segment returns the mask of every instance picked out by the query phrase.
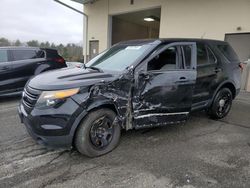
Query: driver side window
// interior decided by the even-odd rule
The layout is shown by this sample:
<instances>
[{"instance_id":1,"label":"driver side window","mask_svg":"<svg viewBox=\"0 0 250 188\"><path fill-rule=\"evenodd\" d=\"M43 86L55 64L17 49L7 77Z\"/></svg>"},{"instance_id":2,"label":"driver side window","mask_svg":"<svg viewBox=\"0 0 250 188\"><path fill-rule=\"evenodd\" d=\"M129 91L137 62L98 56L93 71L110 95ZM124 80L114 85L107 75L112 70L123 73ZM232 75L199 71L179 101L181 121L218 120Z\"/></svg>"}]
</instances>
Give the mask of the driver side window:
<instances>
[{"instance_id":1,"label":"driver side window","mask_svg":"<svg viewBox=\"0 0 250 188\"><path fill-rule=\"evenodd\" d=\"M152 71L156 70L161 71L174 70L182 68L179 64L178 47L176 46L172 47L170 47L165 50L161 53L155 56L152 60L148 62L148 66L147 69L148 71Z\"/></svg>"}]
</instances>

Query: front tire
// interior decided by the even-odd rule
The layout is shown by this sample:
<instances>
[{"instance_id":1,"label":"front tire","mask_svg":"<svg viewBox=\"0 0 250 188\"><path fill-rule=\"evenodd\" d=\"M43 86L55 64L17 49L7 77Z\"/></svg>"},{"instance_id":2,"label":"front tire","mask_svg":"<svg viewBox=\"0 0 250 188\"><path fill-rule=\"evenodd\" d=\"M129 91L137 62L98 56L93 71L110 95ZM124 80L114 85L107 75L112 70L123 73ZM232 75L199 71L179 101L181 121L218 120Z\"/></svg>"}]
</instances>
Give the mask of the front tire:
<instances>
[{"instance_id":1,"label":"front tire","mask_svg":"<svg viewBox=\"0 0 250 188\"><path fill-rule=\"evenodd\" d=\"M89 113L80 125L76 133L75 140L75 144L76 148L80 153L89 157L95 157L100 156L106 154L114 149L118 144L120 139L121 131L121 127L118 125L114 125L113 123L115 119L116 115L112 110L108 109L100 109Z\"/></svg>"},{"instance_id":2,"label":"front tire","mask_svg":"<svg viewBox=\"0 0 250 188\"><path fill-rule=\"evenodd\" d=\"M209 110L208 111L209 116L213 119L221 119L227 116L230 111L232 104L233 99L232 92L227 88L222 88L216 95L212 104Z\"/></svg>"}]
</instances>

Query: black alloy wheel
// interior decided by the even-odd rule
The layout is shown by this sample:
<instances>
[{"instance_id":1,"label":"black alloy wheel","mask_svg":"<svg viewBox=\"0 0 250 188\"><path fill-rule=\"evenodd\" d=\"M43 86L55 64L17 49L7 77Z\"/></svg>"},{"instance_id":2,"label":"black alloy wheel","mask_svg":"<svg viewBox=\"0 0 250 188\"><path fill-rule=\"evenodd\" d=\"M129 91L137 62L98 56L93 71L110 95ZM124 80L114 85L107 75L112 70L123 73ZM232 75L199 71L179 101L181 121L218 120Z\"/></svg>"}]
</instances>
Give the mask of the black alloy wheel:
<instances>
[{"instance_id":1,"label":"black alloy wheel","mask_svg":"<svg viewBox=\"0 0 250 188\"><path fill-rule=\"evenodd\" d=\"M95 157L100 156L106 154L114 149L118 144L120 139L121 131L121 126L113 123L117 115L115 112L106 108L102 108L104 109L99 109L91 112L87 115L79 126L76 133L75 138L74 145L75 143L76 148L80 153L89 157Z\"/></svg>"},{"instance_id":2,"label":"black alloy wheel","mask_svg":"<svg viewBox=\"0 0 250 188\"><path fill-rule=\"evenodd\" d=\"M227 88L222 88L216 95L211 107L209 110L209 115L214 119L221 119L225 117L230 111L232 105L233 95L232 97L232 92Z\"/></svg>"},{"instance_id":3,"label":"black alloy wheel","mask_svg":"<svg viewBox=\"0 0 250 188\"><path fill-rule=\"evenodd\" d=\"M100 150L104 149L111 143L113 136L114 132L114 128L112 120L107 117L108 116L104 116L99 119L94 121L92 124L92 126L90 132L90 138L92 143L96 148Z\"/></svg>"}]
</instances>

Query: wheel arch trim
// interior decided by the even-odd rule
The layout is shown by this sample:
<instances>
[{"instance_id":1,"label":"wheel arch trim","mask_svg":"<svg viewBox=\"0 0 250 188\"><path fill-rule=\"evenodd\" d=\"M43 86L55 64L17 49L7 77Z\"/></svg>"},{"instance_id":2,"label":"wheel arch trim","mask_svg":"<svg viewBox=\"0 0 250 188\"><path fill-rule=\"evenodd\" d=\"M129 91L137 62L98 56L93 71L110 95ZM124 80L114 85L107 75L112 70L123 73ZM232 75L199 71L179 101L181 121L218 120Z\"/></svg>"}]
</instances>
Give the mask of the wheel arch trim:
<instances>
[{"instance_id":1,"label":"wheel arch trim","mask_svg":"<svg viewBox=\"0 0 250 188\"><path fill-rule=\"evenodd\" d=\"M106 100L102 100L100 101L94 102L88 106L87 111L88 112L89 112L102 107L110 108L112 110L118 115L120 114L118 110L117 104L114 102L107 99Z\"/></svg>"},{"instance_id":2,"label":"wheel arch trim","mask_svg":"<svg viewBox=\"0 0 250 188\"><path fill-rule=\"evenodd\" d=\"M222 82L217 88L214 93L212 98L211 101L210 101L208 106L211 106L212 102L213 102L216 95L219 91L221 89L228 85L234 86L233 87L234 91L233 91L232 95L233 93L233 100L235 98L237 93L236 92L237 89L236 88L235 83L234 85L233 81L229 80L225 80L227 81ZM232 89L230 88L229 88L230 90Z\"/></svg>"}]
</instances>

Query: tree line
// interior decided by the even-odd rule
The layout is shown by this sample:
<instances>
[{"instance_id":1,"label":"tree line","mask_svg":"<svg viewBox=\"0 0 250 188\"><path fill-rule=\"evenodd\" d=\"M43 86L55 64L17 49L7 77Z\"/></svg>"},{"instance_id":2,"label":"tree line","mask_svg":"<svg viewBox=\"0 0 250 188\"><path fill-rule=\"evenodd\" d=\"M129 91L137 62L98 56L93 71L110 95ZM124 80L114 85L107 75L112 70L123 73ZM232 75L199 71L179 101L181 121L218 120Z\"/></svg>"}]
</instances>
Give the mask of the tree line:
<instances>
[{"instance_id":1,"label":"tree line","mask_svg":"<svg viewBox=\"0 0 250 188\"><path fill-rule=\"evenodd\" d=\"M83 61L83 47L78 44L70 43L65 45L63 44L56 45L56 44L48 42L49 41L44 42L40 42L37 40L32 40L25 42L23 42L18 39L14 41L11 41L5 38L0 38L0 47L13 46L22 46L46 48L50 48L58 50L58 53L67 61Z\"/></svg>"}]
</instances>

